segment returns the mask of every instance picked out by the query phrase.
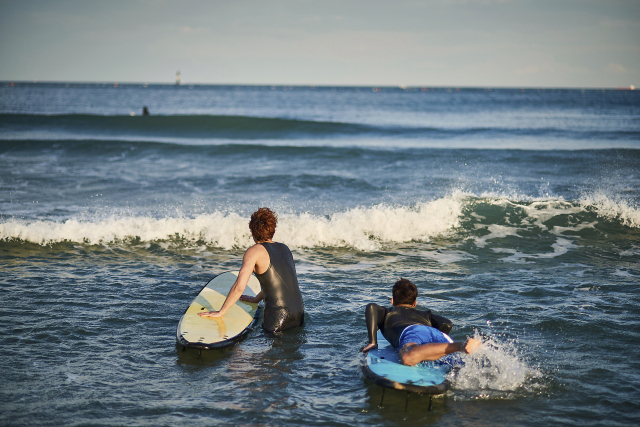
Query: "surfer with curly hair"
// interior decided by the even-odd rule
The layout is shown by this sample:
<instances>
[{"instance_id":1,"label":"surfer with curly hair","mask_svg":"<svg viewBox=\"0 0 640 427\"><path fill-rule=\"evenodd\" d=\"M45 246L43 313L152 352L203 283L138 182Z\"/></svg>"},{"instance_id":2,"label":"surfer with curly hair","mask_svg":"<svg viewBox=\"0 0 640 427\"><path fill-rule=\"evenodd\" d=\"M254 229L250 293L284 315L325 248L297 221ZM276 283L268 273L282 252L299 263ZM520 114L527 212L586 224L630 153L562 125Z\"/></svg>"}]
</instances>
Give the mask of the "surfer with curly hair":
<instances>
[{"instance_id":1,"label":"surfer with curly hair","mask_svg":"<svg viewBox=\"0 0 640 427\"><path fill-rule=\"evenodd\" d=\"M293 327L302 325L304 317L304 306L297 278L293 257L289 249L286 245L272 241L277 226L277 217L274 212L264 206L252 214L249 226L255 245L251 246L244 254L242 265L237 278L230 290L224 303L219 311L201 312L197 314L203 317L222 317L238 300L255 303L265 300L263 323L262 327L269 332L278 332ZM254 297L242 294L253 272L261 284L261 292Z\"/></svg>"},{"instance_id":2,"label":"surfer with curly hair","mask_svg":"<svg viewBox=\"0 0 640 427\"><path fill-rule=\"evenodd\" d=\"M373 348L377 348L377 332L379 328L383 335L395 348L399 348L399 358L404 365L412 366L423 361L434 361L454 352L472 353L482 344L479 340L470 338L463 342L455 342L447 335L453 326L451 321L444 317L434 314L429 310L424 311L416 309L418 292L416 287L411 281L402 278L393 285L391 303L393 307L387 308L371 303L366 306L365 315L368 333L369 343L362 351L366 352Z\"/></svg>"}]
</instances>

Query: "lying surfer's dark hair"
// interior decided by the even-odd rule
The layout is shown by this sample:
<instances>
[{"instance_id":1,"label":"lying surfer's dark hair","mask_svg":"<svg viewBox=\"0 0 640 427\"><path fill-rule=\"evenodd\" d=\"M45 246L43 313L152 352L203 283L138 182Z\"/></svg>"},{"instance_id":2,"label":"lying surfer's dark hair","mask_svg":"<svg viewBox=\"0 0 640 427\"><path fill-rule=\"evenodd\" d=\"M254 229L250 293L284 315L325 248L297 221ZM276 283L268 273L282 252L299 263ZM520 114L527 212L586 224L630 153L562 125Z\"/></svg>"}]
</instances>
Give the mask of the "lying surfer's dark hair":
<instances>
[{"instance_id":1,"label":"lying surfer's dark hair","mask_svg":"<svg viewBox=\"0 0 640 427\"><path fill-rule=\"evenodd\" d=\"M394 284L392 291L394 305L403 304L407 304L412 305L416 301L418 293L416 286L412 282L407 279L402 278Z\"/></svg>"},{"instance_id":2,"label":"lying surfer's dark hair","mask_svg":"<svg viewBox=\"0 0 640 427\"><path fill-rule=\"evenodd\" d=\"M262 207L252 214L249 225L252 235L257 242L271 240L275 232L277 221L277 217L275 213L268 208Z\"/></svg>"}]
</instances>

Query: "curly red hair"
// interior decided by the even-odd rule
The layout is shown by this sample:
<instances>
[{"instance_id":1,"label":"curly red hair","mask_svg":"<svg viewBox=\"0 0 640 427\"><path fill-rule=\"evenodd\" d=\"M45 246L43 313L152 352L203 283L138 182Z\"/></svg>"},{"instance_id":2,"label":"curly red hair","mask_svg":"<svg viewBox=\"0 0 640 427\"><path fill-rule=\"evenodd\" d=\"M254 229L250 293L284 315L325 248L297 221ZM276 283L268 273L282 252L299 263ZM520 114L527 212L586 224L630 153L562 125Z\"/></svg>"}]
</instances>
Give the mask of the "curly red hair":
<instances>
[{"instance_id":1,"label":"curly red hair","mask_svg":"<svg viewBox=\"0 0 640 427\"><path fill-rule=\"evenodd\" d=\"M264 207L259 209L252 214L249 224L250 230L254 239L258 242L271 240L275 232L277 221L277 217L275 213L268 208Z\"/></svg>"}]
</instances>

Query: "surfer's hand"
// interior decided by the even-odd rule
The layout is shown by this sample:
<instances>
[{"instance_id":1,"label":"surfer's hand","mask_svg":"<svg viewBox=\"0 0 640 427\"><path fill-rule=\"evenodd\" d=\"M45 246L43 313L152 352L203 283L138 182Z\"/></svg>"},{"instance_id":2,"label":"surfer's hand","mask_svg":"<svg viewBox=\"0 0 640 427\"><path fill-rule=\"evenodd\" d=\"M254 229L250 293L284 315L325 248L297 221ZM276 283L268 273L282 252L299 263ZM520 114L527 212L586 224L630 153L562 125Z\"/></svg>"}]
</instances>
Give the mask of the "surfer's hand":
<instances>
[{"instance_id":1,"label":"surfer's hand","mask_svg":"<svg viewBox=\"0 0 640 427\"><path fill-rule=\"evenodd\" d=\"M363 352L367 352L371 349L377 348L378 347L377 344L369 344L363 348L362 351Z\"/></svg>"},{"instance_id":2,"label":"surfer's hand","mask_svg":"<svg viewBox=\"0 0 640 427\"><path fill-rule=\"evenodd\" d=\"M222 314L218 311L210 311L208 312L199 312L198 315L202 317L206 317L217 318L222 317Z\"/></svg>"},{"instance_id":3,"label":"surfer's hand","mask_svg":"<svg viewBox=\"0 0 640 427\"><path fill-rule=\"evenodd\" d=\"M462 351L468 354L472 353L478 349L481 345L481 341L472 338L468 338L464 343L463 345L463 349Z\"/></svg>"},{"instance_id":4,"label":"surfer's hand","mask_svg":"<svg viewBox=\"0 0 640 427\"><path fill-rule=\"evenodd\" d=\"M240 301L252 303L258 303L260 300L257 299L257 297L253 297L248 295L241 295L239 298Z\"/></svg>"}]
</instances>

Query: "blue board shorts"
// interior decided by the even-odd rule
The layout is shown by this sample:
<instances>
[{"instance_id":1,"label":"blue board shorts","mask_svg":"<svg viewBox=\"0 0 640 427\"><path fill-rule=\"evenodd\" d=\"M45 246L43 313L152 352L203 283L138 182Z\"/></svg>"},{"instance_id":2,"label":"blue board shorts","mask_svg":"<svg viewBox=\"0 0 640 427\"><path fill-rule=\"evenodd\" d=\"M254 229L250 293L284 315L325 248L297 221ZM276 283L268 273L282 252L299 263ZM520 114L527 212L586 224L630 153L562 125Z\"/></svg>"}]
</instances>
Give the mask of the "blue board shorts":
<instances>
[{"instance_id":1,"label":"blue board shorts","mask_svg":"<svg viewBox=\"0 0 640 427\"><path fill-rule=\"evenodd\" d=\"M408 343L416 343L419 345L430 343L453 343L454 341L446 334L435 328L429 326L416 324L405 328L400 337L399 344L399 348L401 348ZM454 367L459 367L464 366L464 363L458 354L450 354L430 363L439 364L443 364L450 365Z\"/></svg>"},{"instance_id":2,"label":"blue board shorts","mask_svg":"<svg viewBox=\"0 0 640 427\"><path fill-rule=\"evenodd\" d=\"M403 330L399 340L399 348L402 348L405 344L413 342L420 345L430 343L453 343L453 340L446 334L435 328L429 326L416 324L409 326Z\"/></svg>"}]
</instances>

